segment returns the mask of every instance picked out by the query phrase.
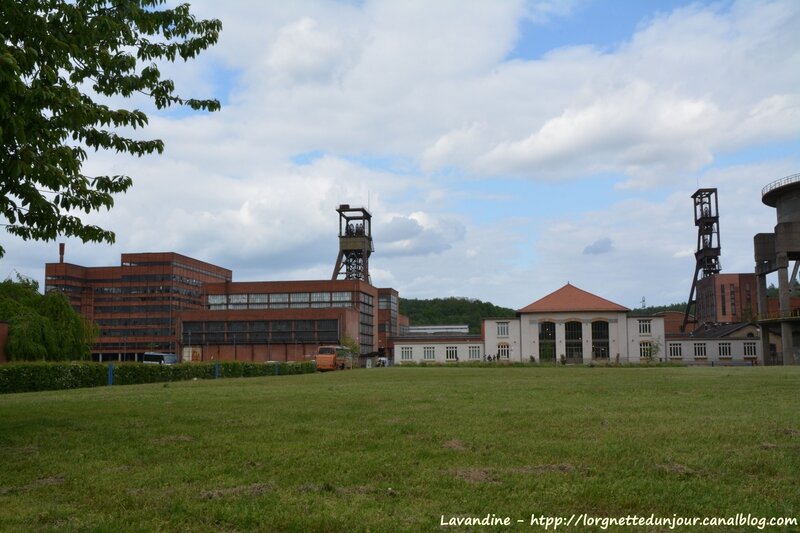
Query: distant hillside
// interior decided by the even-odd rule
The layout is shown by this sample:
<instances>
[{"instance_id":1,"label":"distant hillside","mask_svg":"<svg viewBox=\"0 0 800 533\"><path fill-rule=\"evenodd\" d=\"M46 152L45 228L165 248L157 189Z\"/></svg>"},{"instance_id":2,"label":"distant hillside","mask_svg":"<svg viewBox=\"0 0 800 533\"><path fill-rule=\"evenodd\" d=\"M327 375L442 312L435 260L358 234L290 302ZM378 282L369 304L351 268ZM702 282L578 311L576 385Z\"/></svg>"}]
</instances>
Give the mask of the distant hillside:
<instances>
[{"instance_id":1,"label":"distant hillside","mask_svg":"<svg viewBox=\"0 0 800 533\"><path fill-rule=\"evenodd\" d=\"M681 303L677 303L668 305L656 306L650 306L643 308L638 308L631 310L637 314L648 314L652 315L658 313L666 311L677 311L684 312L686 308L686 302ZM692 315L694 312L694 306L691 311Z\"/></svg>"},{"instance_id":2,"label":"distant hillside","mask_svg":"<svg viewBox=\"0 0 800 533\"><path fill-rule=\"evenodd\" d=\"M512 309L496 306L488 302L472 299L451 297L424 300L400 298L400 313L409 317L411 326L454 324L468 324L471 333L480 333L482 319L492 317L516 317L516 311Z\"/></svg>"}]
</instances>

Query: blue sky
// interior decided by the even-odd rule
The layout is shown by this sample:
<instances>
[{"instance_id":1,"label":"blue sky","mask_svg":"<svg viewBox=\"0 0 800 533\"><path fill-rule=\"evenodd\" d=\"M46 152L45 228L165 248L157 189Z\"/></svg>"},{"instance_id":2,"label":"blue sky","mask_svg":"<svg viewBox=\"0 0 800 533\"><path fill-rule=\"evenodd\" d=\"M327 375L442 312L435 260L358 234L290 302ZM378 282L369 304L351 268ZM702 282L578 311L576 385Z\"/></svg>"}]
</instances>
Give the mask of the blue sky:
<instances>
[{"instance_id":1,"label":"blue sky","mask_svg":"<svg viewBox=\"0 0 800 533\"><path fill-rule=\"evenodd\" d=\"M800 4L794 0L721 2L549 0L330 1L266 2L201 0L191 3L197 17L222 19L221 42L191 63L160 66L184 95L220 98L224 109L214 114L155 110L146 99L116 100L111 104L148 111L152 121L143 134L166 141L164 155L138 159L103 153L93 154L85 166L88 174L125 173L134 177L134 188L117 200L113 211L90 214L86 220L117 232L116 245L67 242L67 261L93 266L118 264L121 252L174 251L231 268L237 280L322 279L330 277L337 254L337 204L365 205L373 212L375 249L370 265L375 285L395 287L404 297L464 296L519 309L568 282L626 306L680 302L689 295L696 237L691 196L698 186L719 188L722 265L724 272L752 271L752 236L775 226L775 213L760 202L760 189L769 182L800 171ZM43 264L57 259L56 243L28 243L3 235L7 256L0 261L0 276L17 271L43 281Z\"/></svg>"}]
</instances>

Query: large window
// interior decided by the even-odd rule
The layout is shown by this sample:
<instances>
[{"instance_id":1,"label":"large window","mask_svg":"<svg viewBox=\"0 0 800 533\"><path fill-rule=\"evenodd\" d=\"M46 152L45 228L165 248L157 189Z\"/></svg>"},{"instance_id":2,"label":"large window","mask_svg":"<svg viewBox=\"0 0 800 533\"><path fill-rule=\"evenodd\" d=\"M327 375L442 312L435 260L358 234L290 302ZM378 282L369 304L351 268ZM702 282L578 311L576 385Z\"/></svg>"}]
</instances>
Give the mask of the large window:
<instances>
[{"instance_id":1,"label":"large window","mask_svg":"<svg viewBox=\"0 0 800 533\"><path fill-rule=\"evenodd\" d=\"M425 346L423 349L423 359L426 360L434 360L435 356L435 350L433 346Z\"/></svg>"},{"instance_id":2,"label":"large window","mask_svg":"<svg viewBox=\"0 0 800 533\"><path fill-rule=\"evenodd\" d=\"M651 319L638 319L639 333L641 335L651 335Z\"/></svg>"},{"instance_id":3,"label":"large window","mask_svg":"<svg viewBox=\"0 0 800 533\"><path fill-rule=\"evenodd\" d=\"M509 322L498 322L497 325L497 336L500 337L508 337L509 333Z\"/></svg>"},{"instance_id":4,"label":"large window","mask_svg":"<svg viewBox=\"0 0 800 533\"><path fill-rule=\"evenodd\" d=\"M757 355L756 349L757 350L755 342L744 342L744 356L748 357L752 357Z\"/></svg>"},{"instance_id":5,"label":"large window","mask_svg":"<svg viewBox=\"0 0 800 533\"><path fill-rule=\"evenodd\" d=\"M706 344L704 343L694 343L694 356L698 358L703 358L707 357L706 350Z\"/></svg>"},{"instance_id":6,"label":"large window","mask_svg":"<svg viewBox=\"0 0 800 533\"><path fill-rule=\"evenodd\" d=\"M481 358L481 347L479 346L469 346L469 359L472 360L480 360Z\"/></svg>"},{"instance_id":7,"label":"large window","mask_svg":"<svg viewBox=\"0 0 800 533\"><path fill-rule=\"evenodd\" d=\"M497 344L497 356L501 359L509 359L509 344L505 342L502 342Z\"/></svg>"},{"instance_id":8,"label":"large window","mask_svg":"<svg viewBox=\"0 0 800 533\"><path fill-rule=\"evenodd\" d=\"M412 352L412 347L401 347L401 360L404 361L408 361L412 360L413 357Z\"/></svg>"},{"instance_id":9,"label":"large window","mask_svg":"<svg viewBox=\"0 0 800 533\"><path fill-rule=\"evenodd\" d=\"M606 321L596 321L592 323L592 357L596 359L607 359L609 356L609 323Z\"/></svg>"},{"instance_id":10,"label":"large window","mask_svg":"<svg viewBox=\"0 0 800 533\"><path fill-rule=\"evenodd\" d=\"M540 362L554 362L556 357L555 352L555 322L541 322L539 325L539 358Z\"/></svg>"},{"instance_id":11,"label":"large window","mask_svg":"<svg viewBox=\"0 0 800 533\"><path fill-rule=\"evenodd\" d=\"M458 359L458 350L457 346L446 346L446 360L449 361L457 361Z\"/></svg>"},{"instance_id":12,"label":"large window","mask_svg":"<svg viewBox=\"0 0 800 533\"><path fill-rule=\"evenodd\" d=\"M731 342L720 342L718 346L718 353L719 357L731 357Z\"/></svg>"},{"instance_id":13,"label":"large window","mask_svg":"<svg viewBox=\"0 0 800 533\"><path fill-rule=\"evenodd\" d=\"M575 363L583 361L582 323L577 321L570 321L565 324L565 333L566 355L567 361Z\"/></svg>"},{"instance_id":14,"label":"large window","mask_svg":"<svg viewBox=\"0 0 800 533\"><path fill-rule=\"evenodd\" d=\"M649 341L641 341L639 345L639 355L641 359L648 359L652 357L653 353L653 344Z\"/></svg>"},{"instance_id":15,"label":"large window","mask_svg":"<svg viewBox=\"0 0 800 533\"><path fill-rule=\"evenodd\" d=\"M682 345L679 343L669 343L669 358L682 358Z\"/></svg>"}]
</instances>

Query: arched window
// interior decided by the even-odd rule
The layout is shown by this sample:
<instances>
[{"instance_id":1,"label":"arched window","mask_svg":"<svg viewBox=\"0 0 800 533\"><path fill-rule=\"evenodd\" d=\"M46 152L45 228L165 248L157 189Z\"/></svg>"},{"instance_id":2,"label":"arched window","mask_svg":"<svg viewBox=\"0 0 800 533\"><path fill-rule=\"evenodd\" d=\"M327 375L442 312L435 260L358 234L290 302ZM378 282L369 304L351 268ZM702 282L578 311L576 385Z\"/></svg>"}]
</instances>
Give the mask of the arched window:
<instances>
[{"instance_id":1,"label":"arched window","mask_svg":"<svg viewBox=\"0 0 800 533\"><path fill-rule=\"evenodd\" d=\"M509 344L505 342L502 342L497 344L497 356L501 359L509 359Z\"/></svg>"},{"instance_id":2,"label":"arched window","mask_svg":"<svg viewBox=\"0 0 800 533\"><path fill-rule=\"evenodd\" d=\"M603 320L592 322L592 359L609 359L609 323Z\"/></svg>"},{"instance_id":3,"label":"arched window","mask_svg":"<svg viewBox=\"0 0 800 533\"><path fill-rule=\"evenodd\" d=\"M539 323L539 362L555 362L555 323L546 321Z\"/></svg>"},{"instance_id":4,"label":"arched window","mask_svg":"<svg viewBox=\"0 0 800 533\"><path fill-rule=\"evenodd\" d=\"M576 363L583 363L582 328L582 323L577 321L570 321L565 324L565 333L566 355L567 362Z\"/></svg>"}]
</instances>

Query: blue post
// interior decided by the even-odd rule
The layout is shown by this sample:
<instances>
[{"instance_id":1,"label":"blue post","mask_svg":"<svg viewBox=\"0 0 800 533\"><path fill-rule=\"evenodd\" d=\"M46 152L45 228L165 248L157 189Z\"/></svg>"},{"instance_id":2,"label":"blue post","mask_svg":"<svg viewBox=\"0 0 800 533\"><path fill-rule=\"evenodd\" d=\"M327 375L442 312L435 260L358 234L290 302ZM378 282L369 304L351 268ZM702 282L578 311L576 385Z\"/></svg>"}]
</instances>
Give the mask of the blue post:
<instances>
[{"instance_id":1,"label":"blue post","mask_svg":"<svg viewBox=\"0 0 800 533\"><path fill-rule=\"evenodd\" d=\"M217 379L219 378L219 361L216 361L215 366L214 374L214 378Z\"/></svg>"},{"instance_id":2,"label":"blue post","mask_svg":"<svg viewBox=\"0 0 800 533\"><path fill-rule=\"evenodd\" d=\"M108 386L112 386L113 384L114 367L113 363L109 363L108 368L108 379L107 377L108 382Z\"/></svg>"}]
</instances>

